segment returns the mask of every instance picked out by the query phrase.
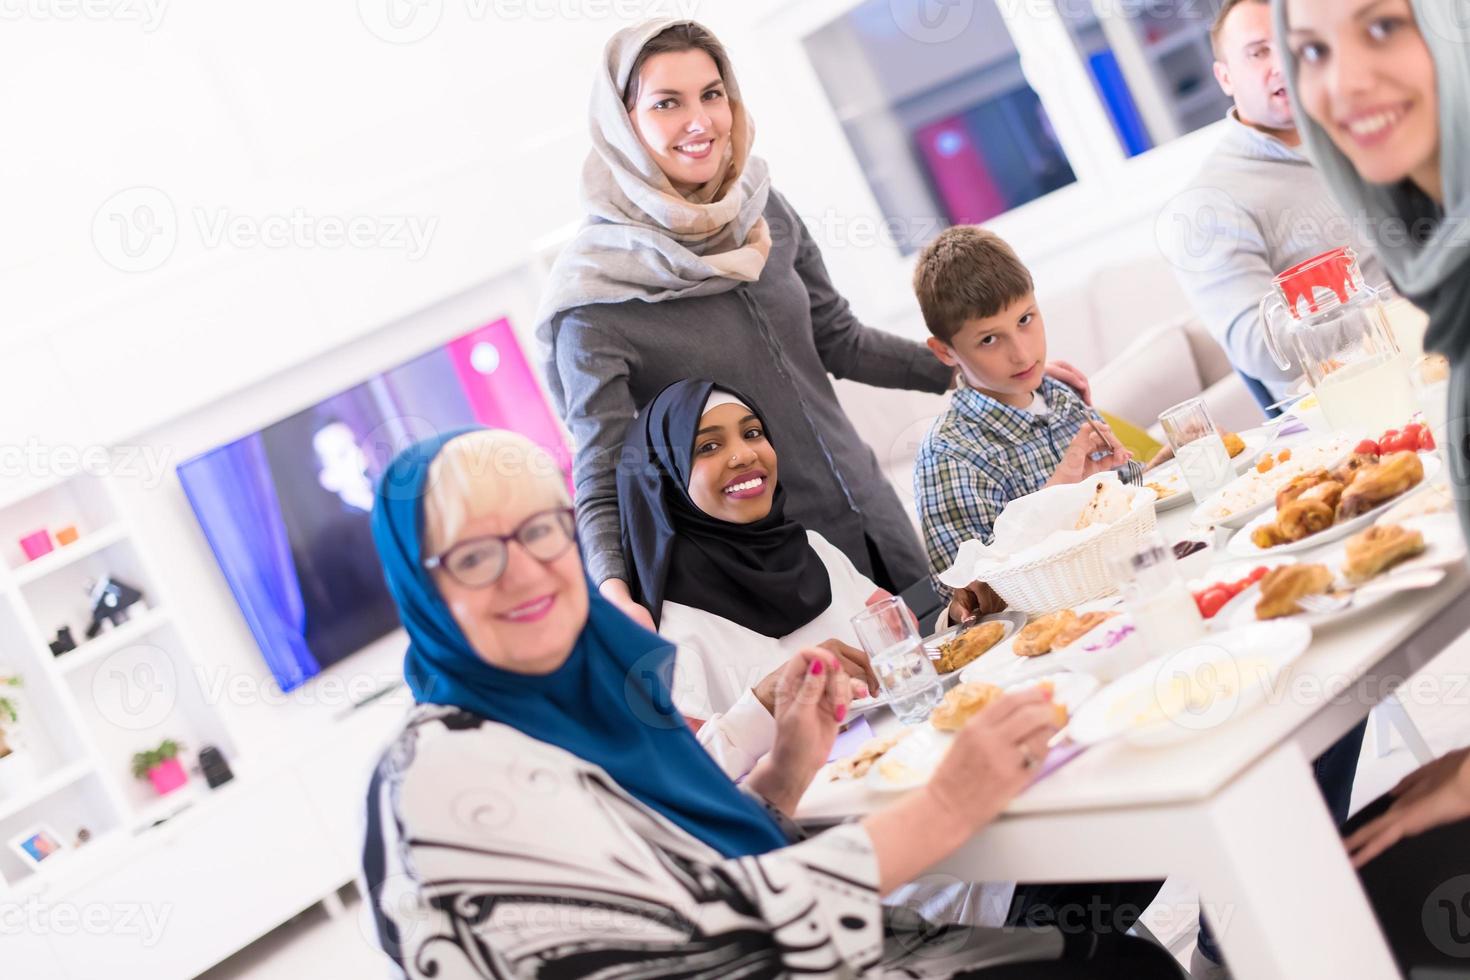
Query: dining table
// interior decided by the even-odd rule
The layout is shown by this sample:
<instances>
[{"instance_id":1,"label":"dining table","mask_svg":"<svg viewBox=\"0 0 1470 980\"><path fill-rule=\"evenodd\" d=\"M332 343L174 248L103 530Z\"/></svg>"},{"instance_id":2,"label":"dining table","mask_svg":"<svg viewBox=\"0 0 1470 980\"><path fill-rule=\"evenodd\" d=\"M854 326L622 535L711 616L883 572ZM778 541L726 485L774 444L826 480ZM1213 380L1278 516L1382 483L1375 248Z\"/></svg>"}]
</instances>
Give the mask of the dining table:
<instances>
[{"instance_id":1,"label":"dining table","mask_svg":"<svg viewBox=\"0 0 1470 980\"><path fill-rule=\"evenodd\" d=\"M1115 739L1085 748L1059 766L1049 767L1005 811L930 873L975 882L1073 883L1175 878L1195 885L1217 941L1237 980L1292 980L1396 977L1400 974L1315 780L1312 761L1366 718L1370 710L1391 697L1470 701L1464 678L1438 677L1429 662L1470 627L1470 575L1462 560L1435 587L1392 595L1387 600L1314 630L1309 647L1270 688L1264 702L1173 744L1146 747ZM798 820L815 827L858 818L891 804L894 795L853 780L843 784L818 777L796 810ZM1224 553L1224 533L1204 531L1191 521L1193 507L1176 507L1156 517L1164 539L1210 538L1209 553L1192 560L1196 569L1237 561ZM900 726L890 712L870 713L871 727L881 735Z\"/></svg>"}]
</instances>

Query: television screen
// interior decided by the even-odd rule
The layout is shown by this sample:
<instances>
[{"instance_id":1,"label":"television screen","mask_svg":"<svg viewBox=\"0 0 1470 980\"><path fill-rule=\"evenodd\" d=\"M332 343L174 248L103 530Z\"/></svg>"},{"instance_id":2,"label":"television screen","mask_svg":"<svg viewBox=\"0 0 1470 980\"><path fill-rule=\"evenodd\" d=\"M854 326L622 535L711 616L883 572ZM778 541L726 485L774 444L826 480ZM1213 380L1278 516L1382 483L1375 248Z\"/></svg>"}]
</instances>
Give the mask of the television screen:
<instances>
[{"instance_id":1,"label":"television screen","mask_svg":"<svg viewBox=\"0 0 1470 980\"><path fill-rule=\"evenodd\" d=\"M500 320L240 439L197 456L178 466L179 479L229 586L277 683L286 692L399 626L396 611L383 578L369 529L374 482L397 451L436 432L472 424L516 430L551 450L567 470L569 461L561 434L507 320Z\"/></svg>"}]
</instances>

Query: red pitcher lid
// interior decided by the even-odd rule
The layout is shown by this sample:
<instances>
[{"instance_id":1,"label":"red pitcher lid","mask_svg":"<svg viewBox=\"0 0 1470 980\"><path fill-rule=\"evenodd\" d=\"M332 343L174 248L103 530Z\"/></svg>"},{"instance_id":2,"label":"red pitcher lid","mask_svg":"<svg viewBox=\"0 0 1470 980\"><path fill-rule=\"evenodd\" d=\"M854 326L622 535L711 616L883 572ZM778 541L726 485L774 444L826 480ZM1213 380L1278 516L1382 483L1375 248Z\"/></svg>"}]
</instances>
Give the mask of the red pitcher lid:
<instances>
[{"instance_id":1,"label":"red pitcher lid","mask_svg":"<svg viewBox=\"0 0 1470 980\"><path fill-rule=\"evenodd\" d=\"M1356 255L1349 247L1343 246L1306 260L1277 275L1273 281L1285 300L1287 308L1293 317L1300 319L1302 314L1298 312L1298 301L1305 299L1311 315L1321 311L1314 291L1319 288L1331 291L1343 305L1362 287L1361 277L1357 276Z\"/></svg>"}]
</instances>

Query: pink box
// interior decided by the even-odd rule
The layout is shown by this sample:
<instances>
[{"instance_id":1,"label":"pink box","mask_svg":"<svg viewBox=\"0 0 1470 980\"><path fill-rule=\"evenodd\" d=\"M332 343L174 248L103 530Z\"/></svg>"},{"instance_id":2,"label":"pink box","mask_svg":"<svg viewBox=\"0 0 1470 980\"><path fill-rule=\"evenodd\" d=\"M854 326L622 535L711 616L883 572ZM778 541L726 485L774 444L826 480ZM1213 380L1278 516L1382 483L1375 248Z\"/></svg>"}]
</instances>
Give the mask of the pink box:
<instances>
[{"instance_id":1,"label":"pink box","mask_svg":"<svg viewBox=\"0 0 1470 980\"><path fill-rule=\"evenodd\" d=\"M179 759L174 757L157 765L148 771L148 777L156 793L161 796L174 791L183 786L187 781L187 775Z\"/></svg>"},{"instance_id":2,"label":"pink box","mask_svg":"<svg viewBox=\"0 0 1470 980\"><path fill-rule=\"evenodd\" d=\"M43 529L34 532L21 538L19 543L28 560L34 560L49 553L54 549L49 533Z\"/></svg>"}]
</instances>

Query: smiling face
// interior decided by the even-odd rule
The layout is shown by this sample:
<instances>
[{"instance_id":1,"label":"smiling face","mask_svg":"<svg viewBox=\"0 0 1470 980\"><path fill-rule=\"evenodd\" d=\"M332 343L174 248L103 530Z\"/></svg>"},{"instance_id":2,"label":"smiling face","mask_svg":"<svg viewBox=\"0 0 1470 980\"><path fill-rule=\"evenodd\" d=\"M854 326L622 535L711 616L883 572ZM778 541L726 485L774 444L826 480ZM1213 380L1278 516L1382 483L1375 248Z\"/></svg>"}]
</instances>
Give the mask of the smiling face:
<instances>
[{"instance_id":1,"label":"smiling face","mask_svg":"<svg viewBox=\"0 0 1470 980\"><path fill-rule=\"evenodd\" d=\"M1441 200L1439 118L1437 86L1433 62L1408 0L1289 0L1287 43L1299 62L1299 94L1304 111L1321 126L1362 177L1372 183L1393 184L1409 178L1433 199Z\"/></svg>"},{"instance_id":2,"label":"smiling face","mask_svg":"<svg viewBox=\"0 0 1470 980\"><path fill-rule=\"evenodd\" d=\"M720 176L728 154L733 114L717 64L708 52L698 49L659 53L647 59L639 70L635 93L629 112L639 139L677 191L685 195Z\"/></svg>"},{"instance_id":3,"label":"smiling face","mask_svg":"<svg viewBox=\"0 0 1470 980\"><path fill-rule=\"evenodd\" d=\"M1033 294L1027 293L991 317L968 319L948 344L931 337L927 343L944 364L958 366L968 385L1005 404L1020 408L1028 407L1044 378L1047 347L1044 324Z\"/></svg>"},{"instance_id":4,"label":"smiling face","mask_svg":"<svg viewBox=\"0 0 1470 980\"><path fill-rule=\"evenodd\" d=\"M1279 51L1274 40L1271 8L1269 3L1249 0L1232 7L1220 27L1216 42L1217 58L1214 71L1222 90L1234 99L1238 114L1246 124L1282 135L1288 143L1296 144L1295 125Z\"/></svg>"},{"instance_id":5,"label":"smiling face","mask_svg":"<svg viewBox=\"0 0 1470 980\"><path fill-rule=\"evenodd\" d=\"M553 672L566 661L586 621L589 609L589 596L581 559L576 547L569 547L557 558L545 563L531 556L519 542L509 544L505 569L499 579L484 588L468 588L439 567L430 572L453 617L477 654L488 664L517 673L539 675ZM483 535L511 534L526 518L548 505L544 504L508 509L503 513L467 520L451 545Z\"/></svg>"},{"instance_id":6,"label":"smiling face","mask_svg":"<svg viewBox=\"0 0 1470 980\"><path fill-rule=\"evenodd\" d=\"M703 414L695 441L688 492L694 503L710 517L736 524L752 523L768 516L772 508L777 481L777 456L766 435L763 423L747 407L737 404L722 404Z\"/></svg>"}]
</instances>

